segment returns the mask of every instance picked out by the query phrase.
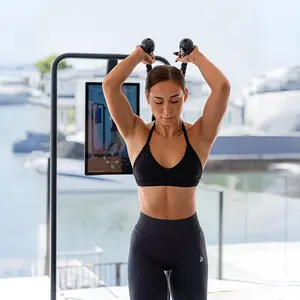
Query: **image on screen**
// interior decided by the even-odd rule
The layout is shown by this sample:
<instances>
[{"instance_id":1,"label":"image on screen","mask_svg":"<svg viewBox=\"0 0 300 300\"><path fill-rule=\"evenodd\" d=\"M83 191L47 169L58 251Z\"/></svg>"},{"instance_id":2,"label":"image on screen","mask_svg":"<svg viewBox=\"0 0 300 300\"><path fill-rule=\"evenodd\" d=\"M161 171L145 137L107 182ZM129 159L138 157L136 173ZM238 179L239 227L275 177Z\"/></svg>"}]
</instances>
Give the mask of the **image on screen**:
<instances>
[{"instance_id":1,"label":"image on screen","mask_svg":"<svg viewBox=\"0 0 300 300\"><path fill-rule=\"evenodd\" d=\"M118 130L116 125L112 119L108 110L106 100L103 93L102 87L102 83L90 82L86 82L86 97L85 122L86 126L85 131L85 175L123 174L132 174L132 167L129 159L126 145ZM135 114L139 116L140 84L138 83L124 83L122 86L122 91L126 96Z\"/></svg>"}]
</instances>

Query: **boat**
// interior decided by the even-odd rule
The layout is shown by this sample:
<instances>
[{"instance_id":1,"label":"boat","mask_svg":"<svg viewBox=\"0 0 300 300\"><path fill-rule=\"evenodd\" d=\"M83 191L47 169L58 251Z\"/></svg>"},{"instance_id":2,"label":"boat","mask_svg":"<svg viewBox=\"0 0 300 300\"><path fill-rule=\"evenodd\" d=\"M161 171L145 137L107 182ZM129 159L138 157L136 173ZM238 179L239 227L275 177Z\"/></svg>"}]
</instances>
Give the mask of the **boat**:
<instances>
[{"instance_id":1,"label":"boat","mask_svg":"<svg viewBox=\"0 0 300 300\"><path fill-rule=\"evenodd\" d=\"M12 145L12 152L16 154L19 154L30 153L38 151L45 152L49 152L50 148L50 134L48 133L30 131L26 131L25 134L26 138L15 141ZM65 140L65 136L63 133L59 132L57 136L58 142L64 140Z\"/></svg>"}]
</instances>

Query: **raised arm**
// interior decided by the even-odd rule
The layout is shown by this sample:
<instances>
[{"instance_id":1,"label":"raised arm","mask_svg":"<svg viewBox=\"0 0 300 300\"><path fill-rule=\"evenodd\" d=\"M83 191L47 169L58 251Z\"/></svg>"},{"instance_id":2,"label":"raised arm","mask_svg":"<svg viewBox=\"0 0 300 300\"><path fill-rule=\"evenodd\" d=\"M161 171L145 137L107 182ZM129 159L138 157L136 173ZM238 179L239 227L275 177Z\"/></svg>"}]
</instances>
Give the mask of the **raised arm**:
<instances>
[{"instance_id":1,"label":"raised arm","mask_svg":"<svg viewBox=\"0 0 300 300\"><path fill-rule=\"evenodd\" d=\"M202 118L200 119L201 123L202 133L209 141L214 141L220 129L221 123L224 115L227 109L229 99L230 91L230 83L222 72L211 62L205 57L203 53L199 52L198 48L196 47L193 52L195 51L194 56L192 56L192 61L199 69L210 88L211 89L211 93L208 98L204 107Z\"/></svg>"},{"instance_id":2,"label":"raised arm","mask_svg":"<svg viewBox=\"0 0 300 300\"><path fill-rule=\"evenodd\" d=\"M106 77L103 82L103 90L106 100L109 112L119 131L121 135L125 138L132 134L135 126L136 122L138 116L133 113L132 109L128 100L122 91L121 88L122 85L130 75L136 66L141 62L152 64L155 60L153 55L152 57L146 53L144 51L140 46L137 46L135 50L125 59L120 62L117 66L113 68Z\"/></svg>"},{"instance_id":3,"label":"raised arm","mask_svg":"<svg viewBox=\"0 0 300 300\"><path fill-rule=\"evenodd\" d=\"M191 53L185 56L180 52L173 53L179 57L175 60L185 63L191 62L197 66L212 91L206 102L203 112L202 116L195 122L196 127L198 127L201 131L202 136L206 138L210 142L214 141L219 131L222 119L227 109L230 92L230 85L227 79L221 71L201 53L196 45L195 46Z\"/></svg>"}]
</instances>

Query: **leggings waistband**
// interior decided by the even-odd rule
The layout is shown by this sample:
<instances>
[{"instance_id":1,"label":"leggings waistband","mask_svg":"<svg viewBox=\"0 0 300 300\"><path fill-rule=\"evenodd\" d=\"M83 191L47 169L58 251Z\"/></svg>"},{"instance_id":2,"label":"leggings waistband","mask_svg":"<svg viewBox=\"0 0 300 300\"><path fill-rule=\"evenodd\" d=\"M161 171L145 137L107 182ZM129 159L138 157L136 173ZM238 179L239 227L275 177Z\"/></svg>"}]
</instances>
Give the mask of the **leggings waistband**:
<instances>
[{"instance_id":1,"label":"leggings waistband","mask_svg":"<svg viewBox=\"0 0 300 300\"><path fill-rule=\"evenodd\" d=\"M146 234L157 236L163 236L171 234L174 235L190 234L194 235L199 233L202 231L199 222L197 212L188 218L172 220L160 219L154 218L141 212L139 218L135 227L137 230L142 232Z\"/></svg>"}]
</instances>

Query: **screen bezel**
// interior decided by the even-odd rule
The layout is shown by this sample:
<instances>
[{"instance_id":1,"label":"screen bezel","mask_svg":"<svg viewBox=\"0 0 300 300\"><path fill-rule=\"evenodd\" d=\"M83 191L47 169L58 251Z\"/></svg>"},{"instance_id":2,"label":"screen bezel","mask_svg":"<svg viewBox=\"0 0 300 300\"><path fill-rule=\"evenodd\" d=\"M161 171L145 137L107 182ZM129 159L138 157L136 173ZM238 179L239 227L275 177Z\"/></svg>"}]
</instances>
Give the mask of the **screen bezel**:
<instances>
[{"instance_id":1,"label":"screen bezel","mask_svg":"<svg viewBox=\"0 0 300 300\"><path fill-rule=\"evenodd\" d=\"M89 129L88 115L89 109L88 111L89 99L89 88L92 86L102 86L104 82L86 82L85 85L85 131L84 152L84 174L88 176L110 175L132 175L132 165L131 168L131 172L122 173L118 172L89 172L88 167L88 161L89 155L88 150L88 144L89 146L88 139L89 133L90 127ZM134 114L140 116L140 83L136 82L126 82L121 85L124 86L135 86L136 88L136 111L133 110ZM109 109L107 113L111 116L109 112ZM131 106L129 99L128 101ZM104 96L105 101L106 103L106 100ZM127 147L126 145L125 143L125 147ZM127 152L128 154L128 149Z\"/></svg>"}]
</instances>

